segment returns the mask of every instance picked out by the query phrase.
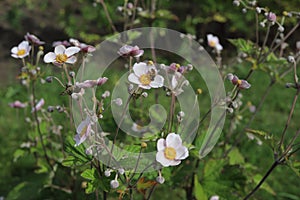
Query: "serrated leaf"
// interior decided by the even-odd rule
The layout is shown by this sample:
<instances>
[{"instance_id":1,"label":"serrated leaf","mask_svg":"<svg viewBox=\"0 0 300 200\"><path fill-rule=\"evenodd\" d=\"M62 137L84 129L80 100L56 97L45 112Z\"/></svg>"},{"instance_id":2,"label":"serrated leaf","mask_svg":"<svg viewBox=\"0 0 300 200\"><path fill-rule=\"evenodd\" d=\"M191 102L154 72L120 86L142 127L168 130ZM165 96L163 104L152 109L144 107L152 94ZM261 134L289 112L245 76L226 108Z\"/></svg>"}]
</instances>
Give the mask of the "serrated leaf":
<instances>
[{"instance_id":1,"label":"serrated leaf","mask_svg":"<svg viewBox=\"0 0 300 200\"><path fill-rule=\"evenodd\" d=\"M239 152L238 148L233 148L229 153L228 155L229 159L229 164L231 165L240 164L244 164L245 162L243 155Z\"/></svg>"},{"instance_id":2,"label":"serrated leaf","mask_svg":"<svg viewBox=\"0 0 300 200\"><path fill-rule=\"evenodd\" d=\"M239 50L246 53L252 53L254 49L254 45L252 41L247 40L240 38L238 39L229 39L230 44L231 43L239 49L237 50Z\"/></svg>"},{"instance_id":3,"label":"serrated leaf","mask_svg":"<svg viewBox=\"0 0 300 200\"><path fill-rule=\"evenodd\" d=\"M194 191L193 191L195 196L197 200L204 200L208 199L207 195L204 190L202 186L199 182L198 180L198 176L196 175L194 175Z\"/></svg>"},{"instance_id":4,"label":"serrated leaf","mask_svg":"<svg viewBox=\"0 0 300 200\"><path fill-rule=\"evenodd\" d=\"M84 178L92 181L96 179L95 170L95 168L91 168L93 169L87 169L81 173L81 176Z\"/></svg>"}]
</instances>

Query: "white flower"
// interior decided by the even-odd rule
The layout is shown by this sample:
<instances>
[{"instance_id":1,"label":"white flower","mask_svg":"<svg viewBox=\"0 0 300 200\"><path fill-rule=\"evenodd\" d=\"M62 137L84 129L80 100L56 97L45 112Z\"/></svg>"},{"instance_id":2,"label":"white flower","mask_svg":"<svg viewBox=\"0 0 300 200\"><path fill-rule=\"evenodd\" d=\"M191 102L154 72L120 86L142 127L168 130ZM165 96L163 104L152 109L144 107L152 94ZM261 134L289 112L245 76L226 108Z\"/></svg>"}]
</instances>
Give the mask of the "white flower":
<instances>
[{"instance_id":1,"label":"white flower","mask_svg":"<svg viewBox=\"0 0 300 200\"><path fill-rule=\"evenodd\" d=\"M213 36L212 34L208 34L207 37L208 45L213 48L215 48L218 52L222 50L223 50L223 46L219 43L219 40L217 36Z\"/></svg>"},{"instance_id":2,"label":"white flower","mask_svg":"<svg viewBox=\"0 0 300 200\"><path fill-rule=\"evenodd\" d=\"M11 56L15 58L23 58L29 55L30 49L31 51L31 46L30 46L28 41L22 41L17 47L13 47L11 50Z\"/></svg>"},{"instance_id":3,"label":"white flower","mask_svg":"<svg viewBox=\"0 0 300 200\"><path fill-rule=\"evenodd\" d=\"M145 89L158 88L163 86L164 79L161 75L157 75L157 71L155 67L152 65L147 65L146 63L142 62L138 63L135 63L133 67L133 72L135 73L131 73L128 77L128 80L133 83L138 84L139 87Z\"/></svg>"},{"instance_id":4,"label":"white flower","mask_svg":"<svg viewBox=\"0 0 300 200\"><path fill-rule=\"evenodd\" d=\"M158 151L156 155L156 161L163 165L164 167L173 166L179 165L183 159L187 158L189 155L188 148L182 145L182 141L179 135L174 133L170 133L167 137L168 138L164 139L162 138L157 141L157 149Z\"/></svg>"},{"instance_id":5,"label":"white flower","mask_svg":"<svg viewBox=\"0 0 300 200\"><path fill-rule=\"evenodd\" d=\"M296 43L296 47L299 51L300 49L300 41L297 41Z\"/></svg>"},{"instance_id":6,"label":"white flower","mask_svg":"<svg viewBox=\"0 0 300 200\"><path fill-rule=\"evenodd\" d=\"M59 45L55 47L54 52L50 52L45 55L44 58L44 62L47 63L52 63L59 66L65 63L74 64L77 60L76 56L73 55L77 53L80 51L80 48L76 47L69 47L66 49L67 48L63 45Z\"/></svg>"},{"instance_id":7,"label":"white flower","mask_svg":"<svg viewBox=\"0 0 300 200\"><path fill-rule=\"evenodd\" d=\"M185 80L181 73L177 72L174 72L176 73L172 76L171 83L171 88L170 86L171 91L175 94L175 96L181 95L180 94L185 91L181 88L186 85L186 86L190 84L189 83L188 80Z\"/></svg>"},{"instance_id":8,"label":"white flower","mask_svg":"<svg viewBox=\"0 0 300 200\"><path fill-rule=\"evenodd\" d=\"M218 195L214 195L210 197L210 200L219 200L219 196Z\"/></svg>"},{"instance_id":9,"label":"white flower","mask_svg":"<svg viewBox=\"0 0 300 200\"><path fill-rule=\"evenodd\" d=\"M87 117L85 120L80 123L76 130L77 134L74 138L75 142L76 142L75 146L78 146L86 140L86 139L90 134L92 129L91 128L91 121L90 117Z\"/></svg>"}]
</instances>

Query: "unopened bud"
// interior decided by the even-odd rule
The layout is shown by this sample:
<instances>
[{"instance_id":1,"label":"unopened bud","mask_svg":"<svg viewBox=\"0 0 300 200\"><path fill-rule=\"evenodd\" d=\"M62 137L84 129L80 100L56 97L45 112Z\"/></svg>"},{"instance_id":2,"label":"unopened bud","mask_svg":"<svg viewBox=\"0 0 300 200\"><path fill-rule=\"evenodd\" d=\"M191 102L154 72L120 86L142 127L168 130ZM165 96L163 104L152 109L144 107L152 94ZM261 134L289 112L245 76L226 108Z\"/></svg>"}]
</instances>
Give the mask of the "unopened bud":
<instances>
[{"instance_id":1,"label":"unopened bud","mask_svg":"<svg viewBox=\"0 0 300 200\"><path fill-rule=\"evenodd\" d=\"M53 77L51 76L49 76L45 79L47 83L52 83L53 79Z\"/></svg>"},{"instance_id":2,"label":"unopened bud","mask_svg":"<svg viewBox=\"0 0 300 200\"><path fill-rule=\"evenodd\" d=\"M119 182L116 180L112 180L110 183L111 188L115 189L119 187Z\"/></svg>"},{"instance_id":3,"label":"unopened bud","mask_svg":"<svg viewBox=\"0 0 300 200\"><path fill-rule=\"evenodd\" d=\"M160 176L159 175L156 179L156 180L159 184L163 184L165 181L164 177Z\"/></svg>"}]
</instances>

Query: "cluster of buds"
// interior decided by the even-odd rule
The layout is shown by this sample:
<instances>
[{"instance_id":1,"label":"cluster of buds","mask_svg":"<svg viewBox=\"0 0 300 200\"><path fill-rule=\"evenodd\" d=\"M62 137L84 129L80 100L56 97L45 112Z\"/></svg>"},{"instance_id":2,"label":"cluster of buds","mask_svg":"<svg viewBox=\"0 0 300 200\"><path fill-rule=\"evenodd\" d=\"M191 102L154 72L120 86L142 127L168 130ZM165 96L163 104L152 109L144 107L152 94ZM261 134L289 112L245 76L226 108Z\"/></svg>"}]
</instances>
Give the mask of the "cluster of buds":
<instances>
[{"instance_id":1,"label":"cluster of buds","mask_svg":"<svg viewBox=\"0 0 300 200\"><path fill-rule=\"evenodd\" d=\"M246 80L240 79L239 80L238 76L234 75L231 73L230 72L227 76L227 79L232 82L232 84L236 86L241 89L248 89L251 87L251 83L250 85Z\"/></svg>"}]
</instances>

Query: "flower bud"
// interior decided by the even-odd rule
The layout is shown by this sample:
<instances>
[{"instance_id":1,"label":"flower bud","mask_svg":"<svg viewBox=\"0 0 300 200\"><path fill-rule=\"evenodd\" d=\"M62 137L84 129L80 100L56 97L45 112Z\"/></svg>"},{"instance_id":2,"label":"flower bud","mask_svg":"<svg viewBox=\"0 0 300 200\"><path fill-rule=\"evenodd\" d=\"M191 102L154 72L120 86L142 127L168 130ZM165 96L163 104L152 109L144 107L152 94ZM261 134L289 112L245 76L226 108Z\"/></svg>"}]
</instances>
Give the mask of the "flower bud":
<instances>
[{"instance_id":1,"label":"flower bud","mask_svg":"<svg viewBox=\"0 0 300 200\"><path fill-rule=\"evenodd\" d=\"M295 63L296 62L294 57L292 56L288 56L288 60L287 58L288 62L293 63Z\"/></svg>"},{"instance_id":2,"label":"flower bud","mask_svg":"<svg viewBox=\"0 0 300 200\"><path fill-rule=\"evenodd\" d=\"M70 77L73 78L75 77L75 72L74 71L70 71L69 74Z\"/></svg>"},{"instance_id":3,"label":"flower bud","mask_svg":"<svg viewBox=\"0 0 300 200\"><path fill-rule=\"evenodd\" d=\"M276 18L276 14L272 12L267 13L267 17L266 15L267 20L271 22L275 22L277 17Z\"/></svg>"},{"instance_id":4,"label":"flower bud","mask_svg":"<svg viewBox=\"0 0 300 200\"><path fill-rule=\"evenodd\" d=\"M53 77L52 76L48 76L46 79L47 84L48 83L52 83L53 81Z\"/></svg>"},{"instance_id":5,"label":"flower bud","mask_svg":"<svg viewBox=\"0 0 300 200\"><path fill-rule=\"evenodd\" d=\"M115 189L119 187L119 182L116 180L112 180L110 183L111 188Z\"/></svg>"},{"instance_id":6,"label":"flower bud","mask_svg":"<svg viewBox=\"0 0 300 200\"><path fill-rule=\"evenodd\" d=\"M159 175L156 179L156 180L159 184L163 184L165 181L164 177L160 176Z\"/></svg>"},{"instance_id":7,"label":"flower bud","mask_svg":"<svg viewBox=\"0 0 300 200\"><path fill-rule=\"evenodd\" d=\"M54 111L54 107L52 106L48 106L47 111L51 113Z\"/></svg>"},{"instance_id":8,"label":"flower bud","mask_svg":"<svg viewBox=\"0 0 300 200\"><path fill-rule=\"evenodd\" d=\"M110 177L111 175L111 170L110 169L106 169L104 173L104 174L106 177Z\"/></svg>"}]
</instances>

